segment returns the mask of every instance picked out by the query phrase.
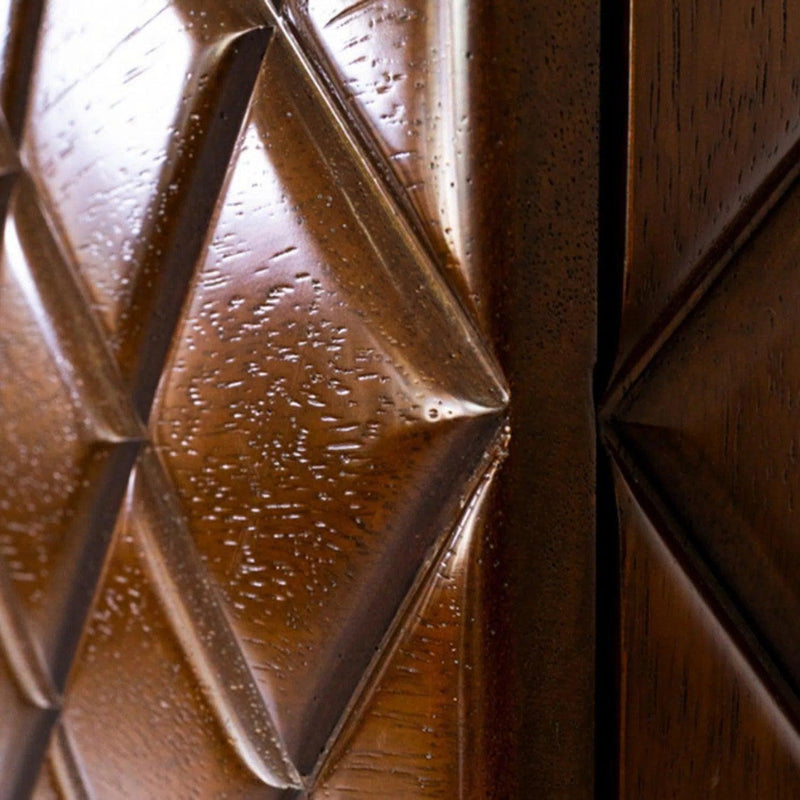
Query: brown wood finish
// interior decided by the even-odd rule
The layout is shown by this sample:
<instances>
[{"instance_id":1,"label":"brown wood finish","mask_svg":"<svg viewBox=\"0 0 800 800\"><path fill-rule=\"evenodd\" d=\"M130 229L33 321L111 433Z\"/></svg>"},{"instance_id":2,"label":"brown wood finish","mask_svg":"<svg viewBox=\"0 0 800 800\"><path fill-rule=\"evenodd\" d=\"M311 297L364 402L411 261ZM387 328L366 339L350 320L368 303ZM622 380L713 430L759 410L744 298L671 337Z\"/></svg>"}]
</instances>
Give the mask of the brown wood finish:
<instances>
[{"instance_id":1,"label":"brown wood finish","mask_svg":"<svg viewBox=\"0 0 800 800\"><path fill-rule=\"evenodd\" d=\"M620 797L625 798L703 798L707 797L790 798L800 793L800 746L795 728L709 605L709 600L684 569L649 516L642 509L625 479L617 472L617 488L620 506L622 567L622 649L621 768Z\"/></svg>"},{"instance_id":2,"label":"brown wood finish","mask_svg":"<svg viewBox=\"0 0 800 800\"><path fill-rule=\"evenodd\" d=\"M798 0L580 2L286 1L125 0L105 19L88 0L1 4L10 25L1 53L0 197L3 213L0 296L0 796L351 798L790 798L799 794L800 550L797 544L800 275L800 77ZM595 454L597 398L611 467Z\"/></svg>"},{"instance_id":3,"label":"brown wood finish","mask_svg":"<svg viewBox=\"0 0 800 800\"><path fill-rule=\"evenodd\" d=\"M607 438L616 467L620 521L619 606L619 787L622 798L795 797L798 793L799 654L796 540L798 351L795 343L798 317L798 96L800 67L792 44L800 18L800 5L787 2L631 3L627 156L621 327L615 374L604 404Z\"/></svg>"},{"instance_id":4,"label":"brown wood finish","mask_svg":"<svg viewBox=\"0 0 800 800\"><path fill-rule=\"evenodd\" d=\"M3 220L0 284L0 797L471 798L587 797L594 783L594 423L591 390L596 308L599 7L588 0L565 12L559 3L361 2L125 0L105 15L87 0L0 3L7 30L0 53L0 173Z\"/></svg>"}]
</instances>

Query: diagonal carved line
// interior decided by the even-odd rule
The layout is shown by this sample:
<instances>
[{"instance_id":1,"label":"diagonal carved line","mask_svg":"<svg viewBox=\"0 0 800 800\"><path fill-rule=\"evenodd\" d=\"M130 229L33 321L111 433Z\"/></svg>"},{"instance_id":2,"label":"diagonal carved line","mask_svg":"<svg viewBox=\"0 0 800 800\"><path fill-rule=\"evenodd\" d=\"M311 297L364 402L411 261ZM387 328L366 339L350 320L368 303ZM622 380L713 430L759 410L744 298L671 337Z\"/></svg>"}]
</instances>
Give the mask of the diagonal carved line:
<instances>
[{"instance_id":1,"label":"diagonal carved line","mask_svg":"<svg viewBox=\"0 0 800 800\"><path fill-rule=\"evenodd\" d=\"M293 3L284 3L281 7L298 39L298 45L302 50L304 42L310 43L308 59L342 118L346 120L360 149L372 162L421 246L434 263L438 262L437 249L410 197L409 192L391 165L391 160L384 152L377 134L371 128L362 112L355 108L338 80L333 78L336 70L320 39L302 13L296 14ZM437 135L449 145L456 140L459 116L454 103L468 95L463 87L457 87L462 72L454 66L450 70L446 90L449 94L443 104L449 111L444 120L443 130L437 130ZM443 0L436 4L442 28L451 38L440 43L441 51L451 55L456 49L452 42L452 38L466 36L465 25L458 12L463 4L460 0ZM323 27L327 28L364 6L371 4L375 0L364 0L353 5L332 17ZM464 188L460 167L462 160L458 154L456 145L452 145L451 161L457 187ZM464 296L470 291L467 279L459 272L454 275ZM453 225L460 227L463 221L460 214L453 213ZM461 52L467 53L467 45L462 42ZM456 297L463 307L464 303L461 297ZM277 10L271 9L277 15Z\"/></svg>"},{"instance_id":2,"label":"diagonal carved line","mask_svg":"<svg viewBox=\"0 0 800 800\"><path fill-rule=\"evenodd\" d=\"M88 782L82 770L71 741L63 725L59 724L56 727L51 739L51 746L49 756L50 763L59 792L64 800L92 800L92 795L88 787Z\"/></svg>"},{"instance_id":3,"label":"diagonal carved line","mask_svg":"<svg viewBox=\"0 0 800 800\"><path fill-rule=\"evenodd\" d=\"M665 544L694 584L698 592L751 666L754 673L772 695L800 737L800 698L797 685L777 658L773 657L737 602L694 545L647 475L638 465L624 441L624 435L609 424L603 427L603 439L615 465L626 482L635 498L652 522Z\"/></svg>"},{"instance_id":4,"label":"diagonal carved line","mask_svg":"<svg viewBox=\"0 0 800 800\"><path fill-rule=\"evenodd\" d=\"M601 418L610 420L621 405L628 392L650 366L683 323L688 319L701 300L717 282L744 246L756 235L771 213L800 176L800 141L793 147L756 191L675 293L673 298L640 338L622 364L617 365L599 407Z\"/></svg>"},{"instance_id":5,"label":"diagonal carved line","mask_svg":"<svg viewBox=\"0 0 800 800\"><path fill-rule=\"evenodd\" d=\"M4 563L0 559L0 646L8 661L12 675L22 695L35 706L41 709L58 709L60 705L60 698L42 654L28 625Z\"/></svg>"},{"instance_id":6,"label":"diagonal carved line","mask_svg":"<svg viewBox=\"0 0 800 800\"><path fill-rule=\"evenodd\" d=\"M493 444L488 450L486 459L466 486L467 498L454 525L447 529L431 549L425 562L421 565L414 582L386 632L375 654L331 734L308 780L311 793L329 765L334 764L338 761L341 749L348 744L341 739L341 735L351 722L363 716L377 687L399 646L403 636L431 594L440 567L468 524L471 516L487 493L500 466L506 457L509 434L508 425L502 424Z\"/></svg>"},{"instance_id":7,"label":"diagonal carved line","mask_svg":"<svg viewBox=\"0 0 800 800\"><path fill-rule=\"evenodd\" d=\"M407 250L421 266L438 295L446 298L453 322L482 364L484 371L497 389L504 407L508 401L508 387L501 368L489 345L473 319L464 309L460 300L443 277L425 242L410 220L403 205L398 203L397 194L392 185L387 186L387 176L375 166L372 153L364 145L351 119L342 111L325 79L316 68L286 21L270 0L263 0L277 30L284 40L298 67L303 72L316 95L318 109L324 112L348 149L353 163L363 177L363 182L373 188L375 197L395 230L399 233ZM369 238L370 232L364 231Z\"/></svg>"},{"instance_id":8,"label":"diagonal carved line","mask_svg":"<svg viewBox=\"0 0 800 800\"><path fill-rule=\"evenodd\" d=\"M119 510L122 504L129 475L141 446L141 442L126 442L100 448L93 455L84 475L83 487L75 503L75 513L65 537L68 549L64 559L66 563L74 565L74 569L61 571L54 582L64 600L54 639L49 645L52 678L59 692L63 692L95 594L106 559Z\"/></svg>"},{"instance_id":9,"label":"diagonal carved line","mask_svg":"<svg viewBox=\"0 0 800 800\"><path fill-rule=\"evenodd\" d=\"M143 453L131 485L131 498L134 485L141 490L146 511L152 515L139 531L153 587L177 637L219 720L239 755L251 771L266 784L280 788L302 788L302 781L288 755L218 599L197 554L173 489L154 451L147 449Z\"/></svg>"},{"instance_id":10,"label":"diagonal carved line","mask_svg":"<svg viewBox=\"0 0 800 800\"><path fill-rule=\"evenodd\" d=\"M0 109L0 177L4 177L14 175L20 172L21 168L18 155L9 130L7 122ZM5 219L5 212L2 217Z\"/></svg>"},{"instance_id":11,"label":"diagonal carved line","mask_svg":"<svg viewBox=\"0 0 800 800\"><path fill-rule=\"evenodd\" d=\"M71 267L58 248L50 226L40 207L32 184L26 175L21 175L12 190L9 215L4 229L4 246L8 252L7 266L23 293L67 389L77 408L86 409L93 417L89 434L103 441L112 442L143 439L143 433L122 386L118 370ZM41 236L42 227L52 236Z\"/></svg>"},{"instance_id":12,"label":"diagonal carved line","mask_svg":"<svg viewBox=\"0 0 800 800\"><path fill-rule=\"evenodd\" d=\"M159 191L153 199L153 213L147 216L155 227L162 216L170 219L169 237L164 246L145 259L135 281L129 309L120 332L122 363L133 364L132 374L126 376L136 410L143 421L147 422L157 387L195 270L204 248L212 220L271 33L270 28L254 28L230 37L209 50L194 70L197 100L191 108L204 107L213 109L205 124L187 108L176 126L187 129L186 139L200 142L198 152L186 150L183 139L174 141L165 161L172 166L162 176L161 184L181 186L177 193ZM205 79L213 67L217 72L215 81ZM148 230L141 237L149 239Z\"/></svg>"}]
</instances>

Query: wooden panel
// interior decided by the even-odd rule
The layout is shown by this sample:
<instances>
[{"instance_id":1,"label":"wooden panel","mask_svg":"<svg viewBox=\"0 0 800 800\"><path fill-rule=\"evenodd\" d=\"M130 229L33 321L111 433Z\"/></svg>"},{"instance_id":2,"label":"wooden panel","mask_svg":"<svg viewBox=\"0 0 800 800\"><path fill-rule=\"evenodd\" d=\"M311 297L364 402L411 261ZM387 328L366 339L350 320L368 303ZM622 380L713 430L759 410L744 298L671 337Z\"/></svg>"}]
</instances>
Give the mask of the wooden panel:
<instances>
[{"instance_id":1,"label":"wooden panel","mask_svg":"<svg viewBox=\"0 0 800 800\"><path fill-rule=\"evenodd\" d=\"M617 474L617 489L621 515L622 572L621 638L622 660L622 694L621 797L636 799L713 797L770 798L795 797L800 791L800 737L733 639L729 635L632 494L624 478Z\"/></svg>"},{"instance_id":2,"label":"wooden panel","mask_svg":"<svg viewBox=\"0 0 800 800\"><path fill-rule=\"evenodd\" d=\"M593 403L598 7L588 0L564 15L562 4L508 0L502 10L480 3L358 4L123 0L105 17L86 1L0 2L0 12L10 17L0 94L11 125L0 120L0 196L4 227L0 282L0 444L0 647L5 657L0 794L75 797L373 795L478 798L585 797L593 785ZM363 24L377 63L349 63L344 52ZM508 395L505 368L518 394L507 470ZM352 76L364 84L353 104L343 87ZM397 102L398 129L391 126L386 105ZM482 499L491 477L497 493Z\"/></svg>"},{"instance_id":3,"label":"wooden panel","mask_svg":"<svg viewBox=\"0 0 800 800\"><path fill-rule=\"evenodd\" d=\"M647 0L631 3L630 138L627 213L627 245L620 361L636 346L644 346L643 336L667 308L671 301L683 302L677 293L696 268L702 269L715 263L754 213L758 212L774 183L797 163L792 151L800 131L800 57L793 45L800 33L800 4L789 0L765 3L679 0L669 3Z\"/></svg>"},{"instance_id":4,"label":"wooden panel","mask_svg":"<svg viewBox=\"0 0 800 800\"><path fill-rule=\"evenodd\" d=\"M371 684L365 687L363 695L322 767L314 798L346 798L356 796L383 798L484 797L494 789L485 783L480 764L469 755L486 734L476 696L481 690L487 667L481 641L482 608L468 602L479 591L480 565L486 554L485 529L491 483L489 478L475 492L443 559L415 596L404 627L396 631ZM397 768L387 773L385 766L387 759L397 762ZM460 747L453 748L452 741L460 741Z\"/></svg>"},{"instance_id":5,"label":"wooden panel","mask_svg":"<svg viewBox=\"0 0 800 800\"><path fill-rule=\"evenodd\" d=\"M796 421L800 387L800 351L796 343L800 239L800 187L794 188L646 371L617 412L625 424L620 432L723 579L731 588L797 682L800 678L800 635L793 621L800 612L800 590L796 579L800 566L800 547L796 538L800 476L796 467L800 450Z\"/></svg>"}]
</instances>

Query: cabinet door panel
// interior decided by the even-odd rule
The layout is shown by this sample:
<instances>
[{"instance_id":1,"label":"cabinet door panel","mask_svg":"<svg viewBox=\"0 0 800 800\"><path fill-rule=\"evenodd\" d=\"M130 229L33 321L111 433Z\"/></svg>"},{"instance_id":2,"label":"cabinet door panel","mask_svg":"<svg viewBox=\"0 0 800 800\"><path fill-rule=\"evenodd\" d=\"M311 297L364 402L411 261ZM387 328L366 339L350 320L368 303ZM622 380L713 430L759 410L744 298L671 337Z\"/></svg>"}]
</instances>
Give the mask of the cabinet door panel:
<instances>
[{"instance_id":1,"label":"cabinet door panel","mask_svg":"<svg viewBox=\"0 0 800 800\"><path fill-rule=\"evenodd\" d=\"M800 678L800 642L793 621L799 611L796 530L798 357L796 342L798 262L797 107L800 67L789 43L800 18L798 3L708 3L630 3L629 117L624 230L624 270L617 365L604 409L613 458L625 477L617 482L620 507L620 783L623 796L703 797L718 791L732 797L791 796L796 793Z\"/></svg>"},{"instance_id":2,"label":"cabinet door panel","mask_svg":"<svg viewBox=\"0 0 800 800\"><path fill-rule=\"evenodd\" d=\"M124 0L102 14L89 1L0 2L7 32L0 48L0 695L0 798L511 797L565 790L581 798L592 782L593 359L596 149L594 84L578 77L562 92L523 79L533 40L558 29L589 73L597 54L597 9L585 2L579 28L562 20L558 4L506 3L502 12L473 2L378 3ZM582 187L554 161L543 185L530 136L560 139L560 160L588 164L592 178ZM562 229L564 186L574 208L568 237ZM558 116L585 102L568 134ZM523 399L510 422L509 376ZM563 687L564 665L575 651L583 657ZM549 365L568 339L571 351Z\"/></svg>"}]
</instances>

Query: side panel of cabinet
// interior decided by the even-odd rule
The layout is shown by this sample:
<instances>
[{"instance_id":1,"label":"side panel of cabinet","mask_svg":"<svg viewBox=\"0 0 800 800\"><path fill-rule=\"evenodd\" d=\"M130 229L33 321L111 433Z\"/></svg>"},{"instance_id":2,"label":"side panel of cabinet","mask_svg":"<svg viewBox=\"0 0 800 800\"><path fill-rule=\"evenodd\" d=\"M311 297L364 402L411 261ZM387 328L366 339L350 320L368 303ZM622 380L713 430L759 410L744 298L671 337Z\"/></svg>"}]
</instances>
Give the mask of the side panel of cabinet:
<instances>
[{"instance_id":1,"label":"side panel of cabinet","mask_svg":"<svg viewBox=\"0 0 800 800\"><path fill-rule=\"evenodd\" d=\"M791 45L800 24L799 3L697 2L680 0L673 3L630 3L627 150L624 212L619 219L624 241L620 339L615 373L604 408L606 435L615 462L620 513L620 715L619 780L622 797L793 797L799 789L800 643L794 624L798 608L797 490L797 399L800 388L800 350L796 347L797 312L800 121L797 104L800 64Z\"/></svg>"}]
</instances>

